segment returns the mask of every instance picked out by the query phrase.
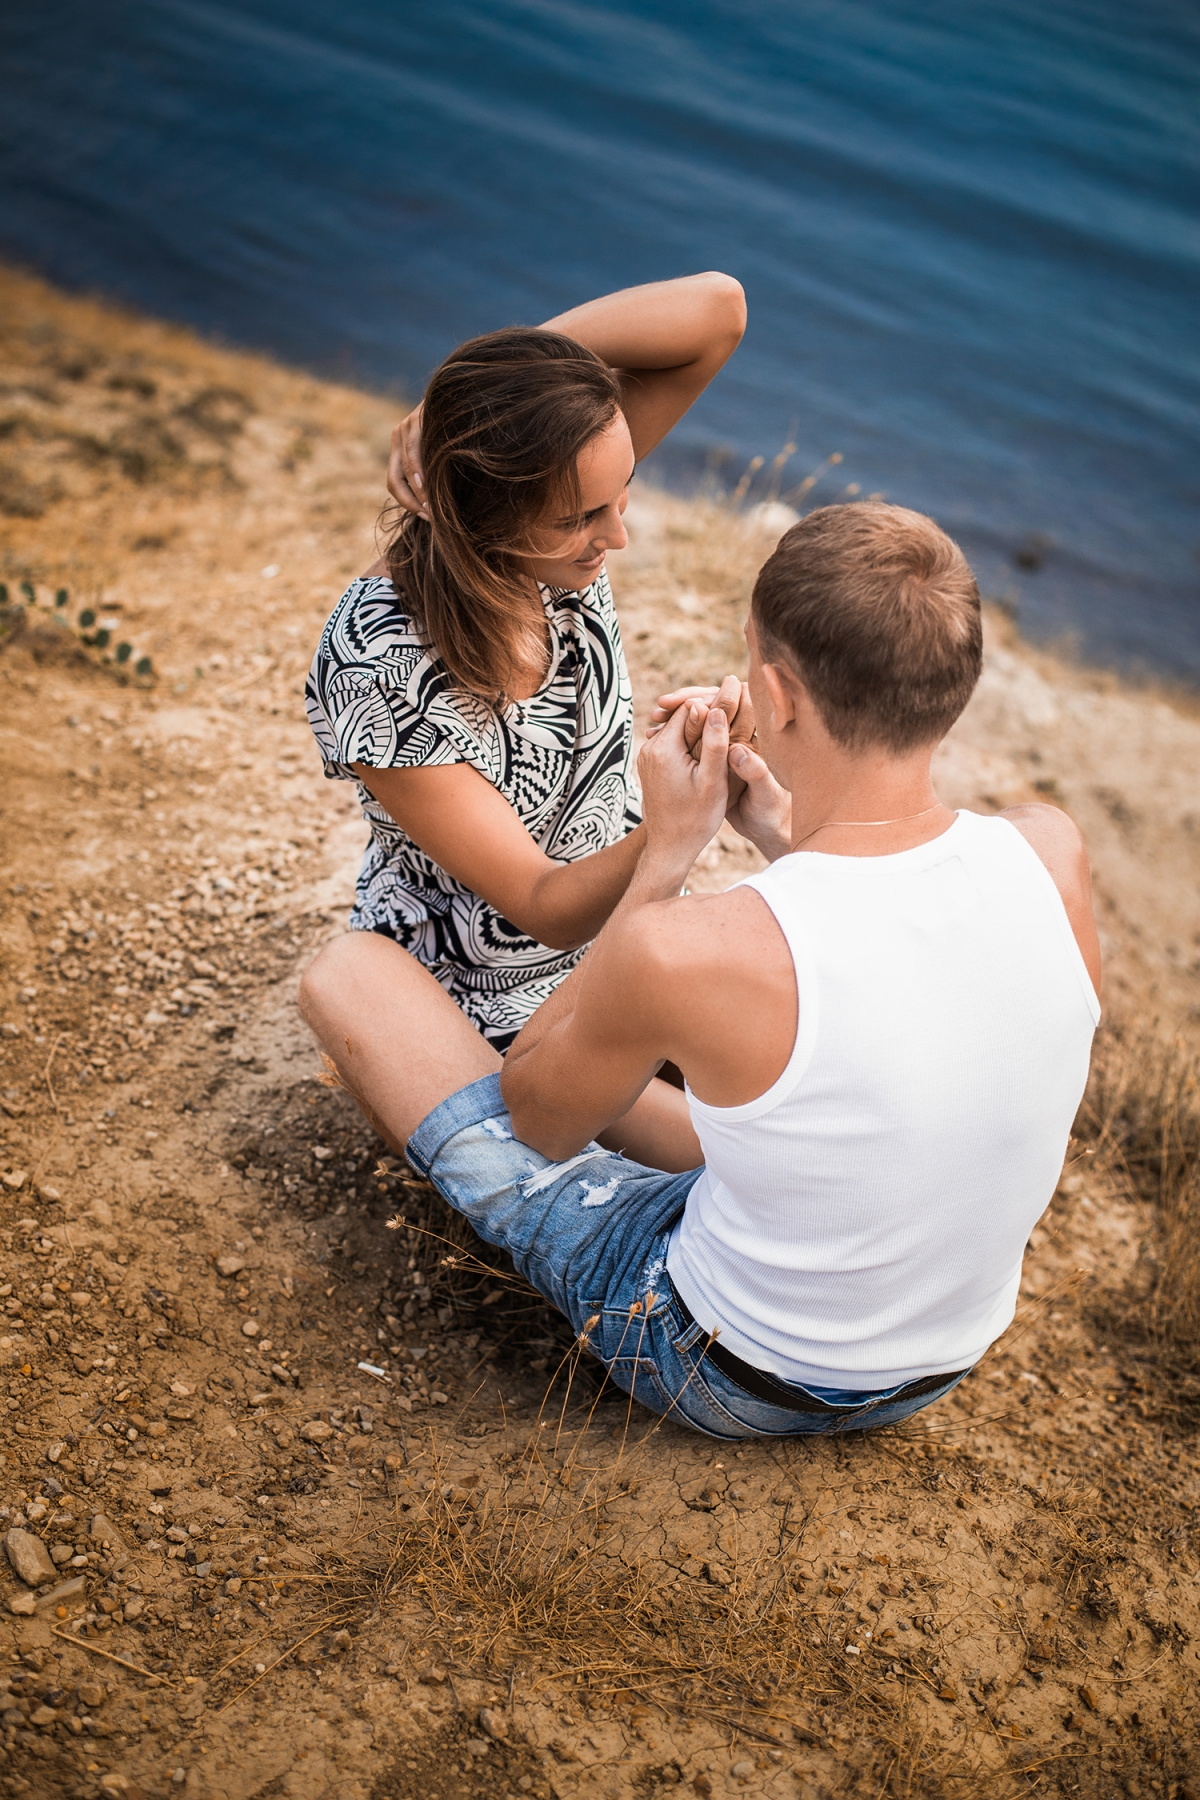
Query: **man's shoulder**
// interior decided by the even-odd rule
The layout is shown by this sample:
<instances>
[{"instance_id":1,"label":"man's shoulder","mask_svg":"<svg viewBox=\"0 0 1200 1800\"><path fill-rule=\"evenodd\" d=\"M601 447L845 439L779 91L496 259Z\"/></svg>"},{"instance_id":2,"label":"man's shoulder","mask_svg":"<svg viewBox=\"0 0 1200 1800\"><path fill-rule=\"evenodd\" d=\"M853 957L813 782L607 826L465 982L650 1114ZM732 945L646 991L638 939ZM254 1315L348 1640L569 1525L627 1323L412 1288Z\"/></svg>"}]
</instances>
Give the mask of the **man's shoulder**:
<instances>
[{"instance_id":1,"label":"man's shoulder","mask_svg":"<svg viewBox=\"0 0 1200 1800\"><path fill-rule=\"evenodd\" d=\"M769 907L752 887L739 885L720 893L682 895L643 906L629 919L629 946L664 974L701 974L715 963L725 972L760 960L766 948L784 941Z\"/></svg>"},{"instance_id":2,"label":"man's shoulder","mask_svg":"<svg viewBox=\"0 0 1200 1800\"><path fill-rule=\"evenodd\" d=\"M1026 840L1060 887L1064 880L1075 880L1087 870L1087 852L1082 832L1070 815L1058 807L1042 802L1026 802L1007 808L1001 816Z\"/></svg>"}]
</instances>

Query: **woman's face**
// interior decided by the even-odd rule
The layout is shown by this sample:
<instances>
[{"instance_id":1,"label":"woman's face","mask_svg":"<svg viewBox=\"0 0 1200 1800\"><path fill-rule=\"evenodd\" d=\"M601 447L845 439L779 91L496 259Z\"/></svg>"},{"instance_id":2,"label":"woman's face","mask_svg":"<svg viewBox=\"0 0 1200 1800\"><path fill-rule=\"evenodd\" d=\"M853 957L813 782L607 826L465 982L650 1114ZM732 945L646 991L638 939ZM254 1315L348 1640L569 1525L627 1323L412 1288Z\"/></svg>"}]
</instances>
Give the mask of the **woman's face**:
<instances>
[{"instance_id":1,"label":"woman's face","mask_svg":"<svg viewBox=\"0 0 1200 1800\"><path fill-rule=\"evenodd\" d=\"M623 549L628 540L623 518L635 462L629 430L623 415L619 411L609 426L587 444L579 455L576 468L581 505L577 514L547 516L529 534L530 549L517 557L537 582L557 588L583 589L600 574L608 551Z\"/></svg>"}]
</instances>

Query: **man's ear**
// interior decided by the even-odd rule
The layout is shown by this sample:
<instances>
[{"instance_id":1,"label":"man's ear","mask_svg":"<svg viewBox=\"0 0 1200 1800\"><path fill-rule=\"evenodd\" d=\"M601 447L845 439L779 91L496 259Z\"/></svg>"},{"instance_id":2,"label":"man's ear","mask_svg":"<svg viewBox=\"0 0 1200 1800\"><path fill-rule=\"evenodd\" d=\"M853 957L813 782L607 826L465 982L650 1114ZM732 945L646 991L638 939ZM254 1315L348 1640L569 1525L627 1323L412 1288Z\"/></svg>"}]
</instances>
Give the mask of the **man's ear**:
<instances>
[{"instance_id":1,"label":"man's ear","mask_svg":"<svg viewBox=\"0 0 1200 1800\"><path fill-rule=\"evenodd\" d=\"M787 726L795 721L797 716L797 694L798 680L795 673L782 664L764 662L761 669L762 679L771 708L770 726L773 733L781 733Z\"/></svg>"}]
</instances>

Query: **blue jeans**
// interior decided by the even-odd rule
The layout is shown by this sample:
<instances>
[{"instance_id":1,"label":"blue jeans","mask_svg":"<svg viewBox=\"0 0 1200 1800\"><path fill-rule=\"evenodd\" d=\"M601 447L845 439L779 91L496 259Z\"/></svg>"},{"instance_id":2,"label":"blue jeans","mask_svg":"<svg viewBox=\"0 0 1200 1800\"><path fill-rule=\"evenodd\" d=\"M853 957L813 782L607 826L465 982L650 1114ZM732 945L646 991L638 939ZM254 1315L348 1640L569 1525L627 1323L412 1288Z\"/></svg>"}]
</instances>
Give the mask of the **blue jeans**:
<instances>
[{"instance_id":1,"label":"blue jeans","mask_svg":"<svg viewBox=\"0 0 1200 1800\"><path fill-rule=\"evenodd\" d=\"M592 1144L575 1157L556 1163L514 1138L497 1075L490 1075L454 1093L422 1122L407 1145L407 1159L473 1227L479 1237L508 1251L518 1272L570 1321L619 1386L647 1407L721 1440L861 1430L894 1423L949 1392L962 1375L921 1396L905 1395L903 1384L873 1393L803 1387L795 1390L819 1403L819 1411L799 1413L749 1394L702 1356L708 1336L699 1325L684 1323L666 1269L667 1244L699 1171L673 1175L634 1163Z\"/></svg>"}]
</instances>

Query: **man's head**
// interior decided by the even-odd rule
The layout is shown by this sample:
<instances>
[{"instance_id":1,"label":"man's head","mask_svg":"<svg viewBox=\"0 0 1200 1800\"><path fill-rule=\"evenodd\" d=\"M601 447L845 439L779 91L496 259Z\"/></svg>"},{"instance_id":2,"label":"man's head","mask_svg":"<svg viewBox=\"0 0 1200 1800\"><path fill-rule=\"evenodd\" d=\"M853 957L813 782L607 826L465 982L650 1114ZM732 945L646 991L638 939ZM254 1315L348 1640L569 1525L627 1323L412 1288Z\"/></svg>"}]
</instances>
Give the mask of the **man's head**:
<instances>
[{"instance_id":1,"label":"man's head","mask_svg":"<svg viewBox=\"0 0 1200 1800\"><path fill-rule=\"evenodd\" d=\"M759 574L752 597L752 689L765 663L798 677L829 735L848 753L875 751L902 757L940 740L965 707L981 672L982 638L978 585L960 549L929 517L873 501L819 508L787 531Z\"/></svg>"}]
</instances>

